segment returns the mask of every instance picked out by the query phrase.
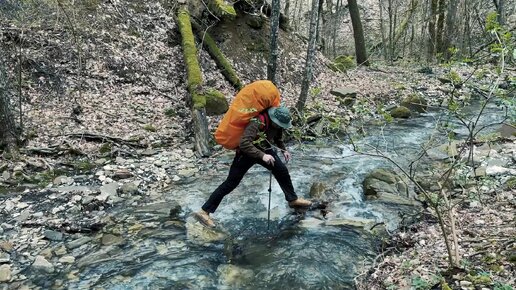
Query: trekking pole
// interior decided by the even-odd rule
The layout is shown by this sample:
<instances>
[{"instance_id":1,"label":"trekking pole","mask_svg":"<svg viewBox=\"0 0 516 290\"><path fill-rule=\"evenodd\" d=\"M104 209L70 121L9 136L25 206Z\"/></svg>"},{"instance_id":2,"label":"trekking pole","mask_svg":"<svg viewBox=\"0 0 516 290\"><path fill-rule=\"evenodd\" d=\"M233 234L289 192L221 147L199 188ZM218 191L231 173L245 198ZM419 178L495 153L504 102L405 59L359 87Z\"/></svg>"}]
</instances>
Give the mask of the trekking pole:
<instances>
[{"instance_id":1,"label":"trekking pole","mask_svg":"<svg viewBox=\"0 0 516 290\"><path fill-rule=\"evenodd\" d=\"M270 225L270 217L271 199L271 193L272 175L272 171L268 171L270 172L269 184L269 188L268 190L269 194L268 211L267 231L269 231Z\"/></svg>"}]
</instances>

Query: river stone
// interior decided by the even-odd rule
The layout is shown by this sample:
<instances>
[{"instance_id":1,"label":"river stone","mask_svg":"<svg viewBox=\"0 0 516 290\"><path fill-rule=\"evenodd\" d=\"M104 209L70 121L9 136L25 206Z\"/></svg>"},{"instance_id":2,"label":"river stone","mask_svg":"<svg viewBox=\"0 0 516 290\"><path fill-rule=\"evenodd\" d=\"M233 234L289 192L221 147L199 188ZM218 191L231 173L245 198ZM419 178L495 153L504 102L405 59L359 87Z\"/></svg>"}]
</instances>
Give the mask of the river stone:
<instances>
[{"instance_id":1,"label":"river stone","mask_svg":"<svg viewBox=\"0 0 516 290\"><path fill-rule=\"evenodd\" d=\"M70 177L66 176L58 176L53 180L53 184L56 185L71 185L74 181L74 179Z\"/></svg>"},{"instance_id":2,"label":"river stone","mask_svg":"<svg viewBox=\"0 0 516 290\"><path fill-rule=\"evenodd\" d=\"M46 273L50 273L49 274L54 272L54 266L43 257L44 256L38 255L35 259L32 265L32 267L34 270Z\"/></svg>"},{"instance_id":3,"label":"river stone","mask_svg":"<svg viewBox=\"0 0 516 290\"><path fill-rule=\"evenodd\" d=\"M516 175L516 169L507 168L499 166L488 166L486 169L486 175L490 176L505 175Z\"/></svg>"},{"instance_id":4,"label":"river stone","mask_svg":"<svg viewBox=\"0 0 516 290\"><path fill-rule=\"evenodd\" d=\"M64 256L59 259L59 262L66 264L73 264L75 262L75 258L72 256Z\"/></svg>"},{"instance_id":5,"label":"river stone","mask_svg":"<svg viewBox=\"0 0 516 290\"><path fill-rule=\"evenodd\" d=\"M102 237L101 241L102 245L108 246L111 245L120 245L125 243L125 241L123 237L118 236L111 234L104 234Z\"/></svg>"},{"instance_id":6,"label":"river stone","mask_svg":"<svg viewBox=\"0 0 516 290\"><path fill-rule=\"evenodd\" d=\"M0 264L7 263L11 262L10 261L10 255L7 253L0 252Z\"/></svg>"},{"instance_id":7,"label":"river stone","mask_svg":"<svg viewBox=\"0 0 516 290\"><path fill-rule=\"evenodd\" d=\"M194 243L203 245L211 243L220 242L227 238L227 234L223 232L218 228L209 228L205 226L198 221L194 217L190 216L186 220L187 238L188 240Z\"/></svg>"},{"instance_id":8,"label":"river stone","mask_svg":"<svg viewBox=\"0 0 516 290\"><path fill-rule=\"evenodd\" d=\"M314 182L310 188L309 195L311 198L320 199L324 196L326 190L326 186L324 183L320 182Z\"/></svg>"},{"instance_id":9,"label":"river stone","mask_svg":"<svg viewBox=\"0 0 516 290\"><path fill-rule=\"evenodd\" d=\"M113 183L109 183L104 185L100 187L100 194L97 196L95 197L100 201L107 201L108 198L112 196L116 196L118 187L118 183L114 182Z\"/></svg>"},{"instance_id":10,"label":"river stone","mask_svg":"<svg viewBox=\"0 0 516 290\"><path fill-rule=\"evenodd\" d=\"M0 249L4 250L2 251L10 252L13 248L13 244L9 241L0 241Z\"/></svg>"},{"instance_id":11,"label":"river stone","mask_svg":"<svg viewBox=\"0 0 516 290\"><path fill-rule=\"evenodd\" d=\"M122 193L127 194L134 194L138 193L138 185L133 182L129 182L124 184L123 184L121 188Z\"/></svg>"},{"instance_id":12,"label":"river stone","mask_svg":"<svg viewBox=\"0 0 516 290\"><path fill-rule=\"evenodd\" d=\"M9 282L11 279L11 266L7 264L3 264L5 265L0 265L0 282Z\"/></svg>"},{"instance_id":13,"label":"river stone","mask_svg":"<svg viewBox=\"0 0 516 290\"><path fill-rule=\"evenodd\" d=\"M382 193L386 192L400 195L404 196L408 196L408 190L407 186L401 177L391 170L387 169L380 169L375 170L367 175L363 181L364 193L366 196L376 196Z\"/></svg>"},{"instance_id":14,"label":"river stone","mask_svg":"<svg viewBox=\"0 0 516 290\"><path fill-rule=\"evenodd\" d=\"M43 250L39 253L39 255L44 257L48 259L51 259L52 257L52 250L49 248L47 248Z\"/></svg>"},{"instance_id":15,"label":"river stone","mask_svg":"<svg viewBox=\"0 0 516 290\"><path fill-rule=\"evenodd\" d=\"M52 241L59 241L63 240L63 233L51 230L46 230L44 233L45 238Z\"/></svg>"},{"instance_id":16,"label":"river stone","mask_svg":"<svg viewBox=\"0 0 516 290\"><path fill-rule=\"evenodd\" d=\"M67 252L66 247L63 245L61 245L61 246L55 249L54 248L54 253L58 256L62 256L66 254Z\"/></svg>"},{"instance_id":17,"label":"river stone","mask_svg":"<svg viewBox=\"0 0 516 290\"><path fill-rule=\"evenodd\" d=\"M70 249L74 249L79 247L91 241L92 239L92 238L85 236L86 237L81 237L67 244L67 247Z\"/></svg>"},{"instance_id":18,"label":"river stone","mask_svg":"<svg viewBox=\"0 0 516 290\"><path fill-rule=\"evenodd\" d=\"M421 112L426 112L427 104L427 102L422 96L414 94L408 96L402 100L401 105L402 106L407 108L412 111Z\"/></svg>"},{"instance_id":19,"label":"river stone","mask_svg":"<svg viewBox=\"0 0 516 290\"><path fill-rule=\"evenodd\" d=\"M345 218L337 218L325 221L324 225L329 226L342 226L365 227L374 224L375 220L357 217L349 217Z\"/></svg>"},{"instance_id":20,"label":"river stone","mask_svg":"<svg viewBox=\"0 0 516 290\"><path fill-rule=\"evenodd\" d=\"M458 151L457 147L460 143L457 141L453 141L447 144L443 144L437 147L427 150L426 153L428 157L434 160L445 160L449 158L455 157L458 155Z\"/></svg>"},{"instance_id":21,"label":"river stone","mask_svg":"<svg viewBox=\"0 0 516 290\"><path fill-rule=\"evenodd\" d=\"M512 138L516 137L516 129L514 126L510 126L506 124L503 124L500 128L499 130L501 137L506 138Z\"/></svg>"},{"instance_id":22,"label":"river stone","mask_svg":"<svg viewBox=\"0 0 516 290\"><path fill-rule=\"evenodd\" d=\"M5 181L9 180L10 176L10 173L7 171L3 171L2 175L2 179Z\"/></svg>"},{"instance_id":23,"label":"river stone","mask_svg":"<svg viewBox=\"0 0 516 290\"><path fill-rule=\"evenodd\" d=\"M133 175L129 170L125 169L119 169L114 173L113 178L117 180L124 179L126 179L132 177Z\"/></svg>"},{"instance_id":24,"label":"river stone","mask_svg":"<svg viewBox=\"0 0 516 290\"><path fill-rule=\"evenodd\" d=\"M217 271L219 274L219 280L222 285L226 285L232 288L239 288L249 283L250 280L254 277L254 273L252 270L246 269L234 265L228 264L218 266Z\"/></svg>"}]
</instances>

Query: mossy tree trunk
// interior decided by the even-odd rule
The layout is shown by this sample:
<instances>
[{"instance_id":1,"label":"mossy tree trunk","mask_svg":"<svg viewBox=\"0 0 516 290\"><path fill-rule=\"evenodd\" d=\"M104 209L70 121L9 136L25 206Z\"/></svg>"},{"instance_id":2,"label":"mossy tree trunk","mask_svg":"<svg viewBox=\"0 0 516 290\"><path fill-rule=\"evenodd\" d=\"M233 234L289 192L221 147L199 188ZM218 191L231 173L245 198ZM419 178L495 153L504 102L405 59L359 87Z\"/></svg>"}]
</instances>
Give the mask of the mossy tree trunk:
<instances>
[{"instance_id":1,"label":"mossy tree trunk","mask_svg":"<svg viewBox=\"0 0 516 290\"><path fill-rule=\"evenodd\" d=\"M186 66L188 90L191 96L192 110L192 120L194 125L195 143L196 150L203 156L209 156L211 152L209 145L210 134L209 134L205 108L206 104L206 98L200 91L203 83L201 70L197 56L197 51L191 25L189 13L185 7L181 7L178 11L177 16L177 20L182 39L182 45L184 58Z\"/></svg>"},{"instance_id":2,"label":"mossy tree trunk","mask_svg":"<svg viewBox=\"0 0 516 290\"><path fill-rule=\"evenodd\" d=\"M231 84L235 89L240 90L242 87L242 83L234 69L220 49L218 47L215 41L208 32L203 29L200 24L193 21L191 23L198 36L202 41L203 45L210 55L214 60L221 72L224 76Z\"/></svg>"}]
</instances>

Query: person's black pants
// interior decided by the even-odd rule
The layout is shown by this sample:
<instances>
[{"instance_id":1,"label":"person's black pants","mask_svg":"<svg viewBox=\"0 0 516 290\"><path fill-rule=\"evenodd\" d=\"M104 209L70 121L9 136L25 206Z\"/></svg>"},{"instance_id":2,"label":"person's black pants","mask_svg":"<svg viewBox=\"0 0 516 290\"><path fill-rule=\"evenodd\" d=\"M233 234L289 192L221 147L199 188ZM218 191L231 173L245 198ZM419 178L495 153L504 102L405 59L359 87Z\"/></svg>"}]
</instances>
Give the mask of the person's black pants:
<instances>
[{"instance_id":1,"label":"person's black pants","mask_svg":"<svg viewBox=\"0 0 516 290\"><path fill-rule=\"evenodd\" d=\"M202 207L204 211L211 213L215 212L215 211L224 197L236 188L246 173L252 166L258 163L267 169L272 171L273 176L275 177L285 195L285 199L288 201L292 201L297 199L287 167L278 156L274 150L270 149L264 152L271 155L275 158L274 166L267 164L262 160L251 157L238 151L237 152L232 163L228 176L224 182L214 191Z\"/></svg>"}]
</instances>

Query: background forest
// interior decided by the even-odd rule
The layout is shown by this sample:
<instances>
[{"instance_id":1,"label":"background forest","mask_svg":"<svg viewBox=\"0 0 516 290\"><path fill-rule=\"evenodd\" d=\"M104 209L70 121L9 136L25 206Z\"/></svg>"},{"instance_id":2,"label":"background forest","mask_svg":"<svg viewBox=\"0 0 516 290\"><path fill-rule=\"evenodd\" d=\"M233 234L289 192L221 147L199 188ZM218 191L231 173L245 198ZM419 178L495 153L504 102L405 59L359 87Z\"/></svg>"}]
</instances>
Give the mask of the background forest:
<instances>
[{"instance_id":1,"label":"background forest","mask_svg":"<svg viewBox=\"0 0 516 290\"><path fill-rule=\"evenodd\" d=\"M128 206L142 207L165 200L168 193L204 177L225 173L229 153L214 142L211 136L235 95L241 87L257 79L272 79L280 89L282 102L295 112L295 127L287 133L290 146L350 145L356 154L386 159L395 170L387 174L396 185L401 180L411 188L410 202L422 207L416 215L404 218L396 230L376 233L378 226L368 226L368 235L375 231L376 253L355 270L353 286L362 289L513 289L515 281L515 193L516 59L516 0L282 0L177 0L155 1L111 0L0 0L0 284L0 289L64 287L110 285L90 281L86 268L113 256L146 226L131 220L121 226L115 217L116 211ZM434 111L444 112L447 121L440 119L424 128L438 132L447 138L421 145L419 156L392 158L399 148L363 145L370 135L385 140L385 128L403 123L418 124L417 118ZM155 227L187 232L189 208L181 203L165 204L168 224ZM371 192L364 178L364 198L382 199L382 182ZM229 280L231 273L224 272L221 286L252 287L245 282ZM240 277L246 276L242 269L232 270ZM312 197L322 197L309 190ZM185 287L200 287L197 283Z\"/></svg>"}]
</instances>

